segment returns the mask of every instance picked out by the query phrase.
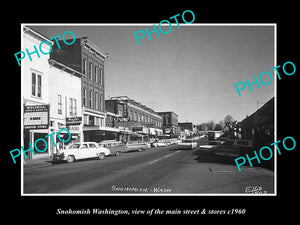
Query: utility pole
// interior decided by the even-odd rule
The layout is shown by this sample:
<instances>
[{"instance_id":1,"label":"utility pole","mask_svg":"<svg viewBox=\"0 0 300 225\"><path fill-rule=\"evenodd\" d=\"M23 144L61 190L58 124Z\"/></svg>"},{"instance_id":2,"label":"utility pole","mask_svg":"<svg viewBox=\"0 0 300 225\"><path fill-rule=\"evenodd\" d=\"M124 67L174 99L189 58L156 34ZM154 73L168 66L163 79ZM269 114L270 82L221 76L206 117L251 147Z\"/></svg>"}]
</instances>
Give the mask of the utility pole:
<instances>
[{"instance_id":1,"label":"utility pole","mask_svg":"<svg viewBox=\"0 0 300 225\"><path fill-rule=\"evenodd\" d=\"M259 107L259 104L263 104L263 102L259 102L259 100L257 100L257 111Z\"/></svg>"}]
</instances>

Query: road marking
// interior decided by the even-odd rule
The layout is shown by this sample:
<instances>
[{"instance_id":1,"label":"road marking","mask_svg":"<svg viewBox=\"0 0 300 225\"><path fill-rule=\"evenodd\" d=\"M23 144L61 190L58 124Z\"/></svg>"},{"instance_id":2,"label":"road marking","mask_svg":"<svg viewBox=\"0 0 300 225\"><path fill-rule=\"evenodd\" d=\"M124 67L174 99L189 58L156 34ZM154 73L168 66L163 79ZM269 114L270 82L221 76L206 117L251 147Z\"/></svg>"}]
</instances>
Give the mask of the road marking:
<instances>
[{"instance_id":1,"label":"road marking","mask_svg":"<svg viewBox=\"0 0 300 225\"><path fill-rule=\"evenodd\" d=\"M148 165L150 165L160 160L158 159L155 160L148 163Z\"/></svg>"},{"instance_id":2,"label":"road marking","mask_svg":"<svg viewBox=\"0 0 300 225\"><path fill-rule=\"evenodd\" d=\"M170 153L172 154L169 154L163 157L164 158L170 157L170 156L174 154L175 153Z\"/></svg>"},{"instance_id":3,"label":"road marking","mask_svg":"<svg viewBox=\"0 0 300 225\"><path fill-rule=\"evenodd\" d=\"M230 170L226 171L228 170L220 171L216 171L212 170L211 172L220 173L227 173L234 172Z\"/></svg>"},{"instance_id":4,"label":"road marking","mask_svg":"<svg viewBox=\"0 0 300 225\"><path fill-rule=\"evenodd\" d=\"M154 163L159 161L160 160L164 158L167 158L181 151L179 150L173 153L171 153L160 158L154 160L146 164L149 165L150 165Z\"/></svg>"}]
</instances>

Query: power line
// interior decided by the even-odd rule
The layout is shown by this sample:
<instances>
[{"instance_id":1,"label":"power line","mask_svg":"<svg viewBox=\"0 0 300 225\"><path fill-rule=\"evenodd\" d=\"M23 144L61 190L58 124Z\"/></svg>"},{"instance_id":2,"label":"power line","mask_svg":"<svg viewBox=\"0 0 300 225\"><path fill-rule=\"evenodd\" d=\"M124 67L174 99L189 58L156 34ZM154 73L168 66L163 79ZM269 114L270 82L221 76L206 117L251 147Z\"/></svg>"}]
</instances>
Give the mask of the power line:
<instances>
[{"instance_id":1,"label":"power line","mask_svg":"<svg viewBox=\"0 0 300 225\"><path fill-rule=\"evenodd\" d=\"M198 67L183 67L171 65L159 64L153 64L141 62L130 61L115 59L110 58L107 62L118 63L129 64L133 64L143 66L159 67L160 68L185 70L189 70L212 71L226 72L241 73L261 73L257 71L249 71L235 70L217 69L213 69Z\"/></svg>"}]
</instances>

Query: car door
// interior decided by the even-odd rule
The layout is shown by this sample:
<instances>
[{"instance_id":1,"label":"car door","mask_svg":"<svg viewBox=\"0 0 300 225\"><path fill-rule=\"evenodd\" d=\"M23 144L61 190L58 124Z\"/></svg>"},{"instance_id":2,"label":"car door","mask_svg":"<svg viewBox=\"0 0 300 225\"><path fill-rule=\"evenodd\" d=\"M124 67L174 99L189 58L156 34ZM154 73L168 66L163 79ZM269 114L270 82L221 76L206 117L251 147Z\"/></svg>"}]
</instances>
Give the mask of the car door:
<instances>
[{"instance_id":1,"label":"car door","mask_svg":"<svg viewBox=\"0 0 300 225\"><path fill-rule=\"evenodd\" d=\"M98 151L97 147L95 143L89 143L89 151L88 149L89 153L89 158L92 158L97 157L97 151Z\"/></svg>"},{"instance_id":2,"label":"car door","mask_svg":"<svg viewBox=\"0 0 300 225\"><path fill-rule=\"evenodd\" d=\"M89 158L88 145L85 143L81 144L81 146L79 151L80 153L79 152L79 156L81 159L88 158Z\"/></svg>"}]
</instances>

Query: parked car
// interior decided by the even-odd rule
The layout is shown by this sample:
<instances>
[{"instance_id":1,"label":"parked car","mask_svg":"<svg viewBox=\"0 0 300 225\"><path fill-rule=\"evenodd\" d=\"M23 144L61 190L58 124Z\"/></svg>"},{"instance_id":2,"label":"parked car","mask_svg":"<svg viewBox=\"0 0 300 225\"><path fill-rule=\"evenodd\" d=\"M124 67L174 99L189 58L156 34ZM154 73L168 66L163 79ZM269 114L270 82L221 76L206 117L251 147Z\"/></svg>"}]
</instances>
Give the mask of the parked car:
<instances>
[{"instance_id":1,"label":"parked car","mask_svg":"<svg viewBox=\"0 0 300 225\"><path fill-rule=\"evenodd\" d=\"M141 142L143 143L139 142L141 143L131 142L130 144L130 142L126 144L126 146L128 149L128 151L145 151L146 149L151 147L149 143L145 143Z\"/></svg>"},{"instance_id":2,"label":"parked car","mask_svg":"<svg viewBox=\"0 0 300 225\"><path fill-rule=\"evenodd\" d=\"M168 145L164 142L161 142L156 140L151 143L151 147L165 147Z\"/></svg>"},{"instance_id":3,"label":"parked car","mask_svg":"<svg viewBox=\"0 0 300 225\"><path fill-rule=\"evenodd\" d=\"M96 142L78 142L80 143L75 143L71 145L68 149L61 150L57 153L53 155L52 163L57 163L55 162L61 161L74 162L75 160L91 158L95 158L104 159L106 155L107 156L111 154L109 149L104 147L100 147Z\"/></svg>"},{"instance_id":4,"label":"parked car","mask_svg":"<svg viewBox=\"0 0 300 225\"><path fill-rule=\"evenodd\" d=\"M246 139L227 139L225 142L220 145L219 145L213 149L214 153L220 155L239 156L249 152L252 148L252 140Z\"/></svg>"},{"instance_id":5,"label":"parked car","mask_svg":"<svg viewBox=\"0 0 300 225\"><path fill-rule=\"evenodd\" d=\"M197 142L193 139L184 139L180 142L182 143L177 144L179 145L179 149L196 149L197 146Z\"/></svg>"},{"instance_id":6,"label":"parked car","mask_svg":"<svg viewBox=\"0 0 300 225\"><path fill-rule=\"evenodd\" d=\"M129 148L120 141L112 140L106 140L99 143L98 142L99 146L101 146L109 149L112 156L117 156L121 155L121 154L129 151Z\"/></svg>"},{"instance_id":7,"label":"parked car","mask_svg":"<svg viewBox=\"0 0 300 225\"><path fill-rule=\"evenodd\" d=\"M225 142L223 141L209 141L207 145L201 145L198 147L202 150L207 150L212 152L214 148L215 148L219 145L223 144Z\"/></svg>"}]
</instances>

